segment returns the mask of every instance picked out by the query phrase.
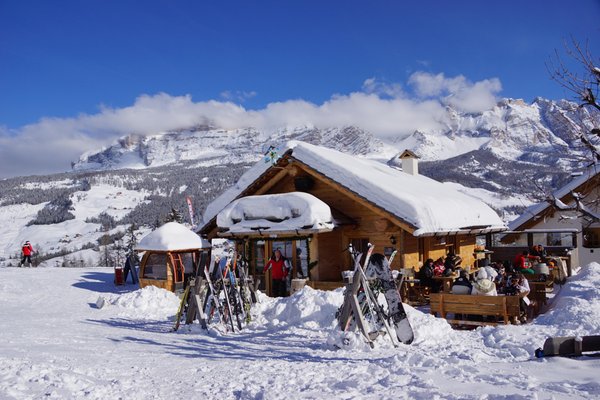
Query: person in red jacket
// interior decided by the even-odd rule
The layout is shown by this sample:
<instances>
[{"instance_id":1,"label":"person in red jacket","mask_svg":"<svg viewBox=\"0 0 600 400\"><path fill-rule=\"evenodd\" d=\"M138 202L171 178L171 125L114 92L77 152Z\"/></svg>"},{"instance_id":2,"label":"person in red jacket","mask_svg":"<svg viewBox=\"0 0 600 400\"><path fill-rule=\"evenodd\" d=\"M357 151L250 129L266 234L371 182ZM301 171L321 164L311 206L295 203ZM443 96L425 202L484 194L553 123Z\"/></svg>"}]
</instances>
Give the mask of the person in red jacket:
<instances>
[{"instance_id":1,"label":"person in red jacket","mask_svg":"<svg viewBox=\"0 0 600 400\"><path fill-rule=\"evenodd\" d=\"M282 255L280 250L278 248L274 253L274 254L264 267L263 272L265 272L270 269L271 270L272 288L272 293L273 297L285 297L287 290L287 278L288 270L286 260Z\"/></svg>"},{"instance_id":2,"label":"person in red jacket","mask_svg":"<svg viewBox=\"0 0 600 400\"><path fill-rule=\"evenodd\" d=\"M31 256L34 252L34 250L32 246L29 241L26 241L22 248L22 252L23 256L20 264L21 268L27 260L29 262L29 266L32 266Z\"/></svg>"},{"instance_id":3,"label":"person in red jacket","mask_svg":"<svg viewBox=\"0 0 600 400\"><path fill-rule=\"evenodd\" d=\"M530 274L534 274L534 270L531 267L531 258L529 254L529 251L525 250L521 254L517 254L513 263L515 270L521 273Z\"/></svg>"}]
</instances>

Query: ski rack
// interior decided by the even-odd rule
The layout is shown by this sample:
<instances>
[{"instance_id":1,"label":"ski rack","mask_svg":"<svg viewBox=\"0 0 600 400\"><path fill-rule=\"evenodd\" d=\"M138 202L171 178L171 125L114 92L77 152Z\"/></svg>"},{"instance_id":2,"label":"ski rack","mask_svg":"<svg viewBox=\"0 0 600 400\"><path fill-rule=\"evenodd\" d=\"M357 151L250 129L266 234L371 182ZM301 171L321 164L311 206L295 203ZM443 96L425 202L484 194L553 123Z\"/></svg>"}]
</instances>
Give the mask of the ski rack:
<instances>
[{"instance_id":1,"label":"ski rack","mask_svg":"<svg viewBox=\"0 0 600 400\"><path fill-rule=\"evenodd\" d=\"M363 311L366 306L372 324L377 326L376 321L380 321L394 346L398 347L388 321L388 317L379 303L377 298L371 289L370 283L365 273L365 269L368 265L374 246L369 243L369 248L365 260L364 267L360 265L360 260L362 253L355 252L351 244L349 245L348 250L354 262L354 270L352 274L343 274L344 282L347 284L344 292L344 301L342 305L338 310L336 314L340 329L345 332L353 330L356 326L371 348L374 348L374 340L380 333L379 329L372 330ZM359 300L359 293L361 297Z\"/></svg>"},{"instance_id":2,"label":"ski rack","mask_svg":"<svg viewBox=\"0 0 600 400\"><path fill-rule=\"evenodd\" d=\"M190 281L184 292L177 314L173 331L177 331L184 316L187 325L192 324L197 319L203 329L208 329L210 325L215 324L222 325L226 332L243 329L242 322L248 324L251 320L250 311L253 305L257 303L253 277L247 275L247 263L234 254L223 259L222 267L220 257L211 257L210 264L203 269L204 275L200 274Z\"/></svg>"}]
</instances>

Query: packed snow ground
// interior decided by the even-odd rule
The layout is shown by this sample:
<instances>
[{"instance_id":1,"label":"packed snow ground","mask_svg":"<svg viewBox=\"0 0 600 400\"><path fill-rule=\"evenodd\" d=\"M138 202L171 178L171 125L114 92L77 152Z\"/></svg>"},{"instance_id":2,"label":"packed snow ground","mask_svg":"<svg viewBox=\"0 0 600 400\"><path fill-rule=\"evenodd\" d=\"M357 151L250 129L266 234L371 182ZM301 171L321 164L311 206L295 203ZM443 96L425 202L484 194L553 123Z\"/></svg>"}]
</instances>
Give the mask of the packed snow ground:
<instances>
[{"instance_id":1,"label":"packed snow ground","mask_svg":"<svg viewBox=\"0 0 600 400\"><path fill-rule=\"evenodd\" d=\"M263 296L255 312L255 322L241 333L223 335L213 328L207 335L197 324L174 333L169 330L179 302L174 294L152 287L137 291L134 285L115 287L112 283L112 271L104 269L28 268L0 268L0 399L76 398L102 399L113 398L142 399L199 398L239 399L321 398L412 399L587 399L600 397L599 357L534 359L533 350L542 345L547 336L600 334L600 264L592 263L562 289L551 310L531 325L488 327L471 331L453 331L447 323L409 307L409 318L417 333L413 345L394 348L383 338L378 341L376 349L371 350L359 340L339 351L331 345L340 338L333 316L342 299L341 291L325 292L308 288L286 299L273 299ZM106 303L101 309L95 305L100 296Z\"/></svg>"}]
</instances>

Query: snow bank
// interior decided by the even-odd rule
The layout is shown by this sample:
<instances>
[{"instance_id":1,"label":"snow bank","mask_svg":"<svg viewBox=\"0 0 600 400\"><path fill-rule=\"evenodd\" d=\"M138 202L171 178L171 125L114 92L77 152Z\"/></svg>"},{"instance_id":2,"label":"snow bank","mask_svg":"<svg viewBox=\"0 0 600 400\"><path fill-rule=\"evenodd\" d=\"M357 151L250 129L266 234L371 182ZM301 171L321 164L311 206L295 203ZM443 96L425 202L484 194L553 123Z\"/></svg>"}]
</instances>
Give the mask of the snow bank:
<instances>
[{"instance_id":1,"label":"snow bank","mask_svg":"<svg viewBox=\"0 0 600 400\"><path fill-rule=\"evenodd\" d=\"M333 220L329 206L317 198L307 193L293 192L281 194L253 196L248 196L234 201L217 215L217 224L219 228L225 228L231 233L246 233L258 230L268 230L268 232L287 231L310 229L328 230L333 229Z\"/></svg>"},{"instance_id":2,"label":"snow bank","mask_svg":"<svg viewBox=\"0 0 600 400\"><path fill-rule=\"evenodd\" d=\"M145 288L121 295L112 294L100 296L96 304L100 308L114 308L119 316L133 319L152 320L163 320L171 317L176 314L180 303L180 298L173 293L164 289L153 286L146 286Z\"/></svg>"},{"instance_id":3,"label":"snow bank","mask_svg":"<svg viewBox=\"0 0 600 400\"><path fill-rule=\"evenodd\" d=\"M255 306L256 318L250 327L282 328L289 327L293 327L301 329L317 330L328 329L335 327L335 312L341 305L343 301L343 297L342 290L328 291L315 290L307 286L290 297L284 298L271 298L261 293L259 298L260 302Z\"/></svg>"}]
</instances>

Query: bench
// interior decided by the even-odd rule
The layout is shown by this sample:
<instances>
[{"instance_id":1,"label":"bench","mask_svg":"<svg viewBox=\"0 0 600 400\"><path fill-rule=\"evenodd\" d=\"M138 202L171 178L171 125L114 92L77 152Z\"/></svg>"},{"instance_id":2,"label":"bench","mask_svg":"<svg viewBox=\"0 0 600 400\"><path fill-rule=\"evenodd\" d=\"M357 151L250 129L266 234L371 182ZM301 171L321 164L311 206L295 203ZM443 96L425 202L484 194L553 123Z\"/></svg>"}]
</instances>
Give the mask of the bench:
<instances>
[{"instance_id":1,"label":"bench","mask_svg":"<svg viewBox=\"0 0 600 400\"><path fill-rule=\"evenodd\" d=\"M505 324L509 324L512 317L516 318L520 317L519 296L492 296L470 295L460 295L444 293L432 293L430 296L430 313L434 315L437 314L452 324L465 325L496 325L499 319ZM457 315L467 315L490 316L495 317L495 321L486 322L484 321L473 321L462 319L458 319ZM448 314L453 314L453 319L448 319Z\"/></svg>"}]
</instances>

